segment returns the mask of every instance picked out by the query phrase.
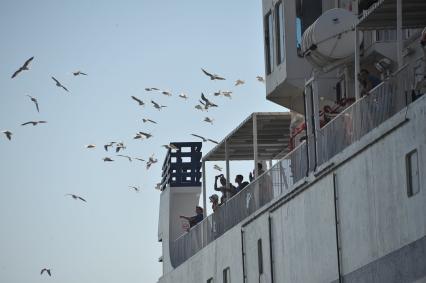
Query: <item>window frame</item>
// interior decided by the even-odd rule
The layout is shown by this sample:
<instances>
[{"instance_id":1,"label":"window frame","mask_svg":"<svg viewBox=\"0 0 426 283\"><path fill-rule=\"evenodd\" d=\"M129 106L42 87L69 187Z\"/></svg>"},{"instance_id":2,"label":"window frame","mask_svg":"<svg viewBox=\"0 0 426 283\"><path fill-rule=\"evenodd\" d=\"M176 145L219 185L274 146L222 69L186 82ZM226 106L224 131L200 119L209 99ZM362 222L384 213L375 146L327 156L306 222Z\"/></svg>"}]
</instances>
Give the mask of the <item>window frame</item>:
<instances>
[{"instance_id":1,"label":"window frame","mask_svg":"<svg viewBox=\"0 0 426 283\"><path fill-rule=\"evenodd\" d=\"M257 242L258 260L258 268L259 276L263 274L264 272L263 255L263 251L262 240L260 237Z\"/></svg>"},{"instance_id":2,"label":"window frame","mask_svg":"<svg viewBox=\"0 0 426 283\"><path fill-rule=\"evenodd\" d=\"M272 10L270 10L265 14L264 19L264 32L265 52L266 74L268 75L272 73L274 69L274 29L274 21L273 16L274 14Z\"/></svg>"},{"instance_id":3,"label":"window frame","mask_svg":"<svg viewBox=\"0 0 426 283\"><path fill-rule=\"evenodd\" d=\"M230 268L229 266L224 269L223 270L223 283L231 283L231 275Z\"/></svg>"},{"instance_id":4,"label":"window frame","mask_svg":"<svg viewBox=\"0 0 426 283\"><path fill-rule=\"evenodd\" d=\"M284 4L283 0L279 0L274 6L275 24L275 38L276 60L275 60L277 65L278 65L282 64L285 60L286 59L285 52L286 48L285 47L285 23ZM282 15L282 20L280 23L280 19L281 21L280 15Z\"/></svg>"},{"instance_id":5,"label":"window frame","mask_svg":"<svg viewBox=\"0 0 426 283\"><path fill-rule=\"evenodd\" d=\"M408 197L412 197L419 193L420 191L420 179L419 160L419 156L418 151L419 150L415 149L406 154L405 158L406 172L406 179L407 195ZM412 158L414 155L416 159L415 162L416 170L415 174L413 174L413 170L414 168L412 166L413 162ZM413 182L414 178L417 178L417 183L416 181L417 187L413 188L414 183Z\"/></svg>"}]
</instances>

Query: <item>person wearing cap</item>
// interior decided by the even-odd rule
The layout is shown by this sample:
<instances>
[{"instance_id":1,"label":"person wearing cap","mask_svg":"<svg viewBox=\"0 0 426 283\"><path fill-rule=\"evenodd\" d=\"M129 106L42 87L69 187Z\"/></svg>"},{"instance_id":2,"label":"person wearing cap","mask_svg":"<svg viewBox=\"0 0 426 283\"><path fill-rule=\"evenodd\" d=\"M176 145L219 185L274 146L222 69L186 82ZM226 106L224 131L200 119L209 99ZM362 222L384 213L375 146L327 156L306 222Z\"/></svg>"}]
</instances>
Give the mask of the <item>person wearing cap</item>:
<instances>
[{"instance_id":1,"label":"person wearing cap","mask_svg":"<svg viewBox=\"0 0 426 283\"><path fill-rule=\"evenodd\" d=\"M212 204L212 209L214 213L217 209L219 205L219 198L217 194L214 194L209 197L210 201Z\"/></svg>"},{"instance_id":2,"label":"person wearing cap","mask_svg":"<svg viewBox=\"0 0 426 283\"><path fill-rule=\"evenodd\" d=\"M189 221L190 228L191 228L196 225L203 220L204 217L203 212L203 208L199 206L196 206L195 213L196 211L196 215L190 217L181 215L180 218L185 219Z\"/></svg>"}]
</instances>

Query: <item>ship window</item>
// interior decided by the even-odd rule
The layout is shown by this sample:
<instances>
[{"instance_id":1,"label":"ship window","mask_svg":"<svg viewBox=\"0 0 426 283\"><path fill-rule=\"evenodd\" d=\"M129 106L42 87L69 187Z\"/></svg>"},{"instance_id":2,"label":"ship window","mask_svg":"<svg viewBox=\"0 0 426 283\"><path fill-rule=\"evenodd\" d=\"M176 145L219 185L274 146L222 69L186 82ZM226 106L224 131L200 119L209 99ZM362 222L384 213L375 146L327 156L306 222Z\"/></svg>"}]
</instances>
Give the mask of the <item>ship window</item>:
<instances>
[{"instance_id":1,"label":"ship window","mask_svg":"<svg viewBox=\"0 0 426 283\"><path fill-rule=\"evenodd\" d=\"M306 29L317 20L317 19L322 13L322 1L314 0L296 0L296 36L297 52L298 56L302 56L301 52L302 36Z\"/></svg>"},{"instance_id":2,"label":"ship window","mask_svg":"<svg viewBox=\"0 0 426 283\"><path fill-rule=\"evenodd\" d=\"M214 279L213 278L209 278L207 281L207 283L214 283Z\"/></svg>"},{"instance_id":3,"label":"ship window","mask_svg":"<svg viewBox=\"0 0 426 283\"><path fill-rule=\"evenodd\" d=\"M231 279L230 268L228 267L224 269L223 272L223 283L230 283L231 281Z\"/></svg>"},{"instance_id":4,"label":"ship window","mask_svg":"<svg viewBox=\"0 0 426 283\"><path fill-rule=\"evenodd\" d=\"M264 21L265 33L265 38L266 66L266 73L269 74L272 72L273 68L273 61L274 63L273 56L273 20L272 13L268 12L265 17Z\"/></svg>"},{"instance_id":5,"label":"ship window","mask_svg":"<svg viewBox=\"0 0 426 283\"><path fill-rule=\"evenodd\" d=\"M418 155L417 150L412 151L406 155L406 165L407 187L407 191L408 197L410 197L416 194L420 191L419 173L418 162Z\"/></svg>"},{"instance_id":6,"label":"ship window","mask_svg":"<svg viewBox=\"0 0 426 283\"><path fill-rule=\"evenodd\" d=\"M262 244L262 240L260 239L259 238L257 243L258 253L258 263L259 275L263 274L263 257Z\"/></svg>"},{"instance_id":7,"label":"ship window","mask_svg":"<svg viewBox=\"0 0 426 283\"><path fill-rule=\"evenodd\" d=\"M275 27L276 37L275 35L276 40L277 60L277 65L281 64L284 61L285 57L285 39L284 18L284 10L283 3L284 2L280 1L275 5Z\"/></svg>"}]
</instances>

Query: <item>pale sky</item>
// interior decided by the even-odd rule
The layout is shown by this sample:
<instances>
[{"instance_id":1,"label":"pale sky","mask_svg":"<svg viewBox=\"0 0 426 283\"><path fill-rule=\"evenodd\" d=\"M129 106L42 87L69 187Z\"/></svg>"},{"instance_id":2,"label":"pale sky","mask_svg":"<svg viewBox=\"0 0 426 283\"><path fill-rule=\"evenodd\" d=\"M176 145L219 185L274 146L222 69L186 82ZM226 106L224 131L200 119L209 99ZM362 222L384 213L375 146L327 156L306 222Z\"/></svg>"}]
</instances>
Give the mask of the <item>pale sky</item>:
<instances>
[{"instance_id":1,"label":"pale sky","mask_svg":"<svg viewBox=\"0 0 426 283\"><path fill-rule=\"evenodd\" d=\"M157 261L161 254L161 245L157 241L157 230L160 193L153 188L161 179L161 167L166 151L160 145L175 141L200 141L189 134L194 133L220 141L252 112L287 110L265 100L265 86L256 80L256 76L264 74L261 0L252 0L116 1L1 0L0 5L0 131L9 130L13 133L11 142L0 132L0 282L10 283L43 282L81 283L156 282L161 275L161 264ZM128 147L122 154L145 158L154 153L159 161L147 171L144 163L137 161L130 162L102 149L105 143L120 140ZM220 107L203 113L194 108L202 91ZM11 75L31 56L35 56L30 68L11 80ZM172 97L144 91L144 87L157 87L173 92ZM225 81L212 81L202 73L200 67L225 77ZM133 135L139 131L151 132L154 137L148 140L134 140ZM233 90L233 98L216 97L211 94L219 90ZM159 112L148 102L152 99L168 107ZM69 89L69 93L55 86L51 76L55 77ZM48 124L20 126L29 120L46 120ZM67 192L87 198L86 203L66 197ZM27 95L37 97L40 107L39 114ZM43 267L51 268L53 277L38 274ZM138 96L147 104L141 108L131 97ZM207 170L210 180L216 173L209 162ZM158 121L157 125L142 123L142 117ZM234 87L235 79L245 79L246 85ZM214 145L204 142L202 152L207 153ZM187 102L176 96L184 91L190 98ZM73 76L72 71L85 71L89 76ZM141 186L141 193L129 189L130 185ZM207 116L214 119L213 126L202 120ZM91 150L83 147L92 142L98 147ZM104 163L102 157L112 157L114 162Z\"/></svg>"}]
</instances>

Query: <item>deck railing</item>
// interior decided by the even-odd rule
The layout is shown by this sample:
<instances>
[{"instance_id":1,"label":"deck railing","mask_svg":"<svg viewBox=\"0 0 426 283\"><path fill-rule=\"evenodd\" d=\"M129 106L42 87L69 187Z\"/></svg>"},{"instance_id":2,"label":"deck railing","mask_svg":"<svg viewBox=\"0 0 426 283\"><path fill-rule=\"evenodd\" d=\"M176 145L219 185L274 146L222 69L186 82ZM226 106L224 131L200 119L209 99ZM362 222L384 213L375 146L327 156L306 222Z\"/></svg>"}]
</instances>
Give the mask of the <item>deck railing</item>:
<instances>
[{"instance_id":1,"label":"deck railing","mask_svg":"<svg viewBox=\"0 0 426 283\"><path fill-rule=\"evenodd\" d=\"M257 210L264 205L277 197L282 196L292 191L295 187L294 185L308 175L308 167L307 144L303 142L266 172L251 183L244 189L221 206L216 211L175 241L170 241L170 253L172 266L176 267ZM317 132L317 151L318 165L322 164L358 140L402 109L407 103L407 98L413 88L415 74L412 66L405 66L371 91L369 95L362 98L351 105Z\"/></svg>"}]
</instances>

